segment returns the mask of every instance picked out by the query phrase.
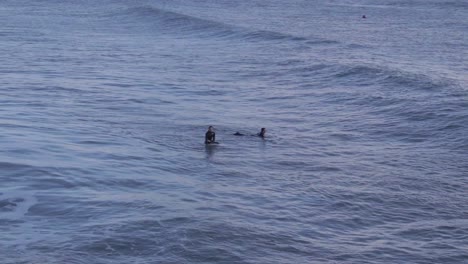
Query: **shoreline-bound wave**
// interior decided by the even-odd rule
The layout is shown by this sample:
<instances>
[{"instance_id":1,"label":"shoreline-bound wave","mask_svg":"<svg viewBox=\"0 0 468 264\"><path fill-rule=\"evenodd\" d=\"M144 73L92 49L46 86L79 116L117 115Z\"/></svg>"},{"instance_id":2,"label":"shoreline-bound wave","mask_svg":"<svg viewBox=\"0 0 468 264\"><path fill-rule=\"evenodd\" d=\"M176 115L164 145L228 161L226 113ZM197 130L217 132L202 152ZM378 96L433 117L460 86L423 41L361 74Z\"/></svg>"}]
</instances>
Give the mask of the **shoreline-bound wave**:
<instances>
[{"instance_id":1,"label":"shoreline-bound wave","mask_svg":"<svg viewBox=\"0 0 468 264\"><path fill-rule=\"evenodd\" d=\"M410 71L404 69L385 67L374 65L362 65L357 64L345 65L338 64L336 72L333 77L346 80L348 82L351 80L356 82L356 84L360 84L364 83L371 84L379 84L385 87L392 87L407 88L404 90L411 91L419 90L432 91L439 90L448 88L459 87L457 81L449 78L434 78L427 74ZM352 85L355 82L351 82Z\"/></svg>"},{"instance_id":2,"label":"shoreline-bound wave","mask_svg":"<svg viewBox=\"0 0 468 264\"><path fill-rule=\"evenodd\" d=\"M227 24L223 22L202 18L149 6L138 7L130 8L122 12L110 14L106 17L112 20L117 19L121 22L126 23L131 25L139 20L145 20L149 29L162 34L182 34L186 36L192 36L204 38L216 38L230 40L257 41L282 41L303 42L310 45L325 44L336 44L336 41L323 39L312 39L301 36L268 30L252 29L241 26Z\"/></svg>"}]
</instances>

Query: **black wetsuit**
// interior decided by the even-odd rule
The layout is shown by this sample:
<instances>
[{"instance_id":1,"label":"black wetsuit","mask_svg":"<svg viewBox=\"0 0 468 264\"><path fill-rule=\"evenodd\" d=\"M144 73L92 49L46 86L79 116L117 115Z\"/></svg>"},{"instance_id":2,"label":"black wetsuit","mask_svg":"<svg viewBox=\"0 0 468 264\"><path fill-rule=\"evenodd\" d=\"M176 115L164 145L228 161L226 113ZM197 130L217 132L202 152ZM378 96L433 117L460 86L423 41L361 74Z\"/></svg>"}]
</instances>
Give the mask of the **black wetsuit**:
<instances>
[{"instance_id":1,"label":"black wetsuit","mask_svg":"<svg viewBox=\"0 0 468 264\"><path fill-rule=\"evenodd\" d=\"M205 135L205 144L207 144L214 143L215 141L215 132L209 131L207 131Z\"/></svg>"},{"instance_id":2,"label":"black wetsuit","mask_svg":"<svg viewBox=\"0 0 468 264\"><path fill-rule=\"evenodd\" d=\"M265 136L265 132L261 131L263 132L261 132L256 135L262 138L266 137Z\"/></svg>"}]
</instances>

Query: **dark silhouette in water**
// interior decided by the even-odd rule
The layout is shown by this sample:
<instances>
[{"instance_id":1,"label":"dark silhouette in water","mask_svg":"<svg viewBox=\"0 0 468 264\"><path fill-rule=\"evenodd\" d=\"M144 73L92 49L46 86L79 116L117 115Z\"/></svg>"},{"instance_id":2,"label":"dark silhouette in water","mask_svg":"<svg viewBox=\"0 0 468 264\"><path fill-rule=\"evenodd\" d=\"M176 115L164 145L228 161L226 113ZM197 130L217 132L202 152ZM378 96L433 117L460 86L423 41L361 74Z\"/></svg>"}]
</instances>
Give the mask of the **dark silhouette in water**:
<instances>
[{"instance_id":1,"label":"dark silhouette in water","mask_svg":"<svg viewBox=\"0 0 468 264\"><path fill-rule=\"evenodd\" d=\"M261 131L256 135L263 138L265 137L266 129L267 128L261 128Z\"/></svg>"},{"instance_id":2,"label":"dark silhouette in water","mask_svg":"<svg viewBox=\"0 0 468 264\"><path fill-rule=\"evenodd\" d=\"M205 135L205 144L217 144L219 143L215 141L215 132L213 131L213 127L211 126L209 126L208 130Z\"/></svg>"},{"instance_id":3,"label":"dark silhouette in water","mask_svg":"<svg viewBox=\"0 0 468 264\"><path fill-rule=\"evenodd\" d=\"M260 132L255 135L263 138L265 137L266 129L266 128L261 128L261 131ZM237 132L232 135L239 136L245 136L245 134L238 132ZM256 136L254 135L252 135L252 136Z\"/></svg>"}]
</instances>

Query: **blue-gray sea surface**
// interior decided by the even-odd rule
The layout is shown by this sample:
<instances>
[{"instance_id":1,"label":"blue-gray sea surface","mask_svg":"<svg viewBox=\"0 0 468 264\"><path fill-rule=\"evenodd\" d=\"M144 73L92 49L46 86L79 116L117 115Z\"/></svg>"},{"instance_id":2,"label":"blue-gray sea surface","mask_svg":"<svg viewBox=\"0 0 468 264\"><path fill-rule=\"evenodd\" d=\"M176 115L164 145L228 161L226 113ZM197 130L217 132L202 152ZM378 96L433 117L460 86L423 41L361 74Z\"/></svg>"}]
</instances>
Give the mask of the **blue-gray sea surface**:
<instances>
[{"instance_id":1,"label":"blue-gray sea surface","mask_svg":"<svg viewBox=\"0 0 468 264\"><path fill-rule=\"evenodd\" d=\"M0 264L35 264L266 263L468 263L468 3L464 0L378 0L289 0L175 0L171 1L77 0L1 0L0 9ZM204 134L209 124L215 127L218 146L204 146ZM266 126L267 139L251 136ZM238 131L247 135L242 137L231 135Z\"/></svg>"}]
</instances>

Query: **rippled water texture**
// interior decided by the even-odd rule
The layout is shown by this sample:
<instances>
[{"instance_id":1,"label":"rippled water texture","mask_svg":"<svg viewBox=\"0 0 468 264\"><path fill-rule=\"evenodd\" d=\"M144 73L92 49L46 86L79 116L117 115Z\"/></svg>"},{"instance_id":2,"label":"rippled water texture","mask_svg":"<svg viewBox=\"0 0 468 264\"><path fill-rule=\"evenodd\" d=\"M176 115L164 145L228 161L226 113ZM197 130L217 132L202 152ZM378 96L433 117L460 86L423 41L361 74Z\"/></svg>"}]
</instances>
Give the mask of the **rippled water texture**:
<instances>
[{"instance_id":1,"label":"rippled water texture","mask_svg":"<svg viewBox=\"0 0 468 264\"><path fill-rule=\"evenodd\" d=\"M466 263L468 256L468 137L467 20L468 6L462 1L329 1L211 1L176 0L172 1L109 1L5 0L0 3L0 258L2 264L35 263L99 263ZM214 125L219 145L204 146L204 134L209 125ZM262 126L268 128L265 140L255 136ZM233 136L236 131L246 136Z\"/></svg>"}]
</instances>

